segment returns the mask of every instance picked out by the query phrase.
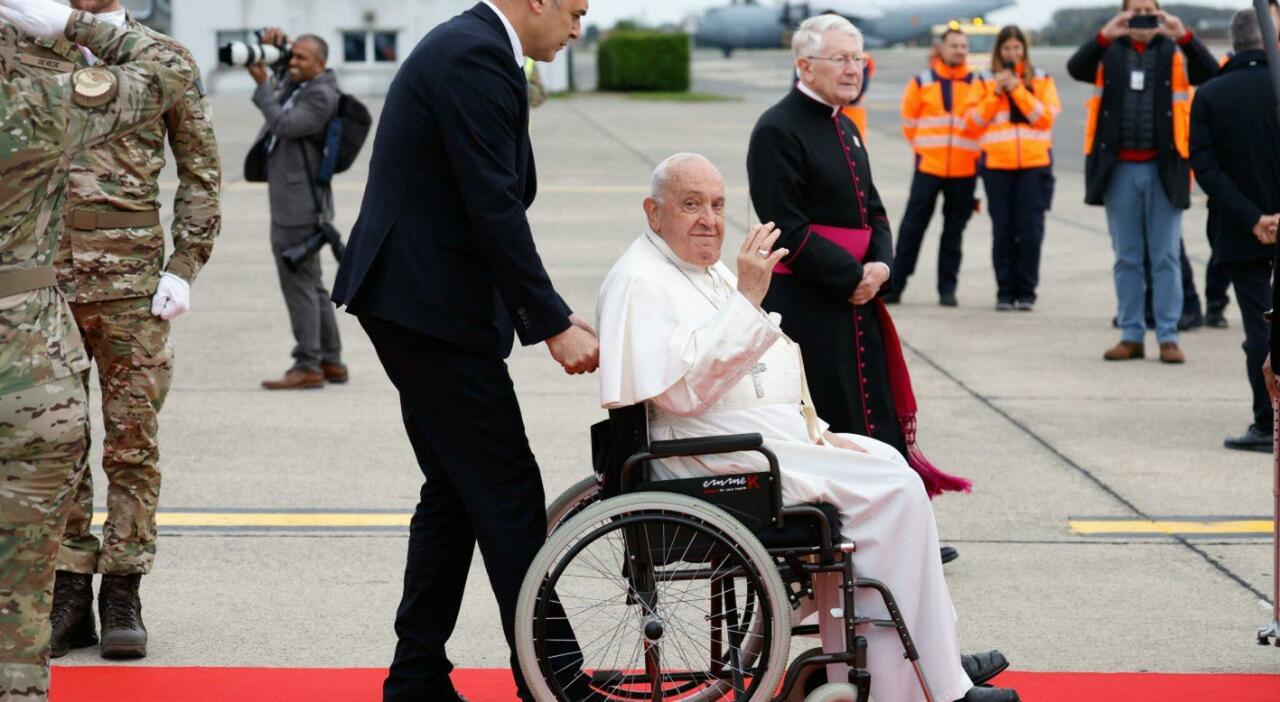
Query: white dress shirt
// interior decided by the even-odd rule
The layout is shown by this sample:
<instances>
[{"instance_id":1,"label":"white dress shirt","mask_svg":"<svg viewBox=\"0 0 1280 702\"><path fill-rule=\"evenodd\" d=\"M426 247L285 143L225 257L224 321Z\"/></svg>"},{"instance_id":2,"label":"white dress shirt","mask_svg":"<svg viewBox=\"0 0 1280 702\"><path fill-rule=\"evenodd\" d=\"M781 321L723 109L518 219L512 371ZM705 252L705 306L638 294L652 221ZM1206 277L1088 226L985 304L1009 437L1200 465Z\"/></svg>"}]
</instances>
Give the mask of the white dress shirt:
<instances>
[{"instance_id":1,"label":"white dress shirt","mask_svg":"<svg viewBox=\"0 0 1280 702\"><path fill-rule=\"evenodd\" d=\"M506 30L512 45L515 59L517 66L523 68L525 60L522 44L514 27L502 11L489 0L482 0L485 5L495 12L503 24Z\"/></svg>"}]
</instances>

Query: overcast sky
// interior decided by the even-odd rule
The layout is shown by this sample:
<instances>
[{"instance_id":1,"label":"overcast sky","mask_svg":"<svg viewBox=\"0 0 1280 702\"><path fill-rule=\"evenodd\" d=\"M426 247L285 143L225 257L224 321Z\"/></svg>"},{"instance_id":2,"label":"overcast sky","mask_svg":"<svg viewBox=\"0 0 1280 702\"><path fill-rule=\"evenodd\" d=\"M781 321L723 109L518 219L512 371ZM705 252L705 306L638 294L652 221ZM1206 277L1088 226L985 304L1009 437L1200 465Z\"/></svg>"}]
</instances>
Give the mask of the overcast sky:
<instances>
[{"instance_id":1,"label":"overcast sky","mask_svg":"<svg viewBox=\"0 0 1280 702\"><path fill-rule=\"evenodd\" d=\"M727 0L613 0L592 0L587 24L597 23L607 27L620 19L635 18L651 23L678 22L689 14L699 14L707 8L730 4ZM1120 6L1120 0L1019 0L1017 5L993 14L990 19L1002 23L1015 23L1029 27L1037 28L1048 22L1054 11L1060 8L1090 6ZM884 8L918 5L937 0L868 0L868 4ZM1198 0L1197 4L1214 6L1243 8L1251 6L1250 0ZM776 4L771 0L762 0L762 4Z\"/></svg>"}]
</instances>

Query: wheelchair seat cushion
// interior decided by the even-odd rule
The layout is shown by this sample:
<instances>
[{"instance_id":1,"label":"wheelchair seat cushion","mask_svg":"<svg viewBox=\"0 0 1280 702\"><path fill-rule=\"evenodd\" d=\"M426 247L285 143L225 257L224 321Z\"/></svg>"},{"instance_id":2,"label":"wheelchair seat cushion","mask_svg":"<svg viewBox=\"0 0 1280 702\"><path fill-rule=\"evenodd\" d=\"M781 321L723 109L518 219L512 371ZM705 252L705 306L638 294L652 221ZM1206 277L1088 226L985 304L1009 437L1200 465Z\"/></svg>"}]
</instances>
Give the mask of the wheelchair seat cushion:
<instances>
[{"instance_id":1,"label":"wheelchair seat cushion","mask_svg":"<svg viewBox=\"0 0 1280 702\"><path fill-rule=\"evenodd\" d=\"M756 534L767 549L808 549L822 545L822 536L821 527L814 516L807 514L788 515L782 528L770 526ZM815 507L822 512L827 522L832 540L837 544L841 542L840 532L842 524L838 509L831 504L820 503L809 506Z\"/></svg>"}]
</instances>

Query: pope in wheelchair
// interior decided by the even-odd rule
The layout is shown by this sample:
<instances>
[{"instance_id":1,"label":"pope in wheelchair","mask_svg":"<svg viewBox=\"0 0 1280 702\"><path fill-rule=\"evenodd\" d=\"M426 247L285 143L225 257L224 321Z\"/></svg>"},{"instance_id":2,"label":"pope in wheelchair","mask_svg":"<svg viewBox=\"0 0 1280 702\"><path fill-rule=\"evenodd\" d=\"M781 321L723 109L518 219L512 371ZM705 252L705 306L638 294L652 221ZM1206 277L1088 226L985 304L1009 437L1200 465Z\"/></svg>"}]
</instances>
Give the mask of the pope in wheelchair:
<instances>
[{"instance_id":1,"label":"pope in wheelchair","mask_svg":"<svg viewBox=\"0 0 1280 702\"><path fill-rule=\"evenodd\" d=\"M550 508L548 540L525 579L515 620L521 672L539 700L713 700L799 702L1017 701L1016 691L983 685L1008 665L998 652L961 657L954 610L944 578L934 515L922 481L893 447L867 437L832 434L811 409L799 348L783 335L777 317L760 309L774 267L788 252L773 249L779 233L769 224L752 228L737 256L737 276L719 260L724 236L725 193L722 176L708 160L694 154L677 154L658 166L644 207L650 229L633 242L605 279L598 302L601 400L611 419L592 430L599 481L587 479ZM818 636L823 645L791 658L792 635Z\"/></svg>"}]
</instances>

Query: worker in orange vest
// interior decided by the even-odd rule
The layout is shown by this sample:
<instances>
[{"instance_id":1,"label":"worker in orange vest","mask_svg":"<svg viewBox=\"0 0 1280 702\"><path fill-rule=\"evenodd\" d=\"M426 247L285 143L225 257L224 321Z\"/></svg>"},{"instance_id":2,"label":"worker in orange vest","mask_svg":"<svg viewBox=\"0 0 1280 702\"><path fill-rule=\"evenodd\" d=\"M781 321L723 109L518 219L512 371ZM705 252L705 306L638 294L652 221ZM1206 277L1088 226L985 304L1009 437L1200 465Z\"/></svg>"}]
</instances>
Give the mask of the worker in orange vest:
<instances>
[{"instance_id":1,"label":"worker in orange vest","mask_svg":"<svg viewBox=\"0 0 1280 702\"><path fill-rule=\"evenodd\" d=\"M1032 66L1026 36L1015 24L1003 28L996 37L991 73L986 73L966 119L971 134L977 135L983 154L983 180L993 227L992 259L997 282L997 311L1032 311L1036 303L1041 251L1045 229L1045 215L1051 205L1054 188L1052 144L1052 128L1062 109L1056 85L1049 74Z\"/></svg>"},{"instance_id":2,"label":"worker in orange vest","mask_svg":"<svg viewBox=\"0 0 1280 702\"><path fill-rule=\"evenodd\" d=\"M899 229L891 279L893 288L884 300L891 304L899 301L909 278L914 272L923 238L933 215L939 194L943 195L943 229L939 248L937 289L941 306L957 306L956 291L961 260L963 232L975 209L975 189L979 148L974 138L964 133L964 115L977 81L968 67L968 38L960 29L950 29L938 39L929 68L911 80L904 93L901 112L903 133L915 152L916 168L907 205Z\"/></svg>"}]
</instances>

